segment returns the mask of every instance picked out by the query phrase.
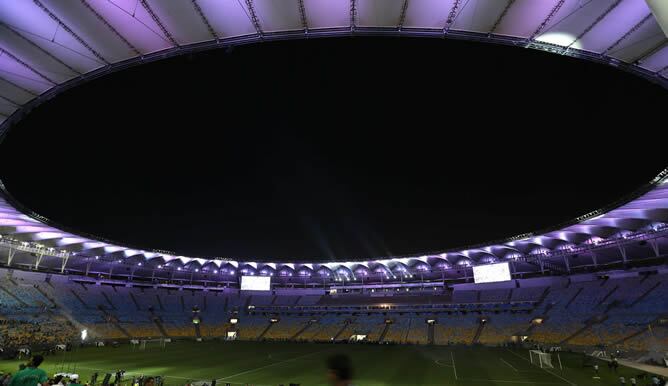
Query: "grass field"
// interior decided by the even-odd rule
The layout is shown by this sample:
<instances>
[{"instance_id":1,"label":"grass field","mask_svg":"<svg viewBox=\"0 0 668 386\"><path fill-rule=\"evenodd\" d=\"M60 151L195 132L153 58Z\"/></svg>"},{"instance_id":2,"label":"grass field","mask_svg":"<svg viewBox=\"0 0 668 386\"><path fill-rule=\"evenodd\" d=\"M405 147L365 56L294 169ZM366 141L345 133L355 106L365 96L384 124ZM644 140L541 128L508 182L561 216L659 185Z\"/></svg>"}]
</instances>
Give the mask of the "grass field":
<instances>
[{"instance_id":1,"label":"grass field","mask_svg":"<svg viewBox=\"0 0 668 386\"><path fill-rule=\"evenodd\" d=\"M592 367L582 368L582 354L561 353L563 369L544 370L530 364L527 350L510 350L502 348L356 345L238 342L174 342L164 349L148 347L145 351L133 350L130 346L94 348L88 347L47 357L42 367L50 374L63 370L79 373L86 383L94 371L112 372L119 368L127 370L126 377L136 374L165 376L165 385L181 385L189 381L218 379L218 385L233 384L273 385L295 383L303 385L325 385L325 358L335 353L346 353L351 357L355 366L355 386L405 385L496 385L500 386L557 385L617 385L619 375L630 376L639 371L621 367L618 375L610 372L605 364L601 362L601 380L594 380ZM0 370L15 372L20 361L0 361Z\"/></svg>"}]
</instances>

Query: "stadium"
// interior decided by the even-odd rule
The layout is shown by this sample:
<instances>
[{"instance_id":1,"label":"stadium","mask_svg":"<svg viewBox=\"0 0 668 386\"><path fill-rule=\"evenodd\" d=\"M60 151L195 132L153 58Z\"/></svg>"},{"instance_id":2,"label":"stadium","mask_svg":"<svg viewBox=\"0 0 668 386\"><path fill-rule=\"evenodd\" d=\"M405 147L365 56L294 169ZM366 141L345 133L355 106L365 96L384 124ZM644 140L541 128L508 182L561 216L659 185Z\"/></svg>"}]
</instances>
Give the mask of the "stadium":
<instances>
[{"instance_id":1,"label":"stadium","mask_svg":"<svg viewBox=\"0 0 668 386\"><path fill-rule=\"evenodd\" d=\"M331 356L342 353L353 362L355 385L566 385L619 384L621 376L631 384L660 384L668 375L668 167L656 165L655 177L607 205L550 227L473 245L415 254L354 256L332 259L236 258L188 255L160 249L147 249L60 224L28 208L0 180L0 343L0 371L13 374L32 354L42 354L49 378L61 374L83 384L150 385L147 380L161 384L323 385ZM657 0L174 0L0 1L0 141L42 106L92 82L155 63L198 53L293 40L363 37L440 39L529 49L612 68L668 89L668 6Z\"/></svg>"}]
</instances>

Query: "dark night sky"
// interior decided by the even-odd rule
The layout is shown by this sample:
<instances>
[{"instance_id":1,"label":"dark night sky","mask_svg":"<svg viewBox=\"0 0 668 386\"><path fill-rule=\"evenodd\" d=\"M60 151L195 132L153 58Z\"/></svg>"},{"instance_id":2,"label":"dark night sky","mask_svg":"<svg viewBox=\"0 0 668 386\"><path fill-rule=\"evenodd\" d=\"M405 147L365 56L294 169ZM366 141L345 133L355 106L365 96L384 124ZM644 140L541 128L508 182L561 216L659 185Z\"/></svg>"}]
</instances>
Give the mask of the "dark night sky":
<instances>
[{"instance_id":1,"label":"dark night sky","mask_svg":"<svg viewBox=\"0 0 668 386\"><path fill-rule=\"evenodd\" d=\"M556 224L612 202L646 182L668 164L664 141L657 140L668 102L668 91L613 68L525 49L443 40L392 38L341 38L337 39L267 43L176 58L127 70L74 89L43 105L10 132L0 147L0 175L13 195L31 209L67 226L143 247L167 249L190 255L259 258L347 258L426 252L504 237Z\"/></svg>"}]
</instances>

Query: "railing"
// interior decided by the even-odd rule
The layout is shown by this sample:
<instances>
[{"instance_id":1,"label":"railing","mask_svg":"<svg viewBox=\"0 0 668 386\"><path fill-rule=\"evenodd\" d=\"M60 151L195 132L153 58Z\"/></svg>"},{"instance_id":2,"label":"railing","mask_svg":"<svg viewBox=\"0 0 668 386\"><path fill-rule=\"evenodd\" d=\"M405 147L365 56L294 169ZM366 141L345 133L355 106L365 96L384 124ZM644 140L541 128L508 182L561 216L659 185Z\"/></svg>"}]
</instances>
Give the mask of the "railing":
<instances>
[{"instance_id":1,"label":"railing","mask_svg":"<svg viewBox=\"0 0 668 386\"><path fill-rule=\"evenodd\" d=\"M40 255L44 255L62 258L67 258L71 257L72 253L68 251L64 250L58 250L54 248L50 247L40 246L34 243L23 242L8 238L5 236L0 236L0 245L8 248L24 252L32 253Z\"/></svg>"}]
</instances>

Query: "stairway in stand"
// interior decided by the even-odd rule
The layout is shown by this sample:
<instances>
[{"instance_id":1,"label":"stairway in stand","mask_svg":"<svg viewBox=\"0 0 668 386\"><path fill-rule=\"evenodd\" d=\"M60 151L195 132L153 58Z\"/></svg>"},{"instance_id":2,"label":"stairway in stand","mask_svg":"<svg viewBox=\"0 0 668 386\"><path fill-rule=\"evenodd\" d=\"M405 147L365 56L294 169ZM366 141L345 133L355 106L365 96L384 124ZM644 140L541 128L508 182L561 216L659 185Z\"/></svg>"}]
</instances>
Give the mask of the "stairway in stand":
<instances>
[{"instance_id":1,"label":"stairway in stand","mask_svg":"<svg viewBox=\"0 0 668 386\"><path fill-rule=\"evenodd\" d=\"M271 323L271 321L267 326L261 333L257 338L257 340L262 340L265 335L271 328L275 323Z\"/></svg>"}]
</instances>

